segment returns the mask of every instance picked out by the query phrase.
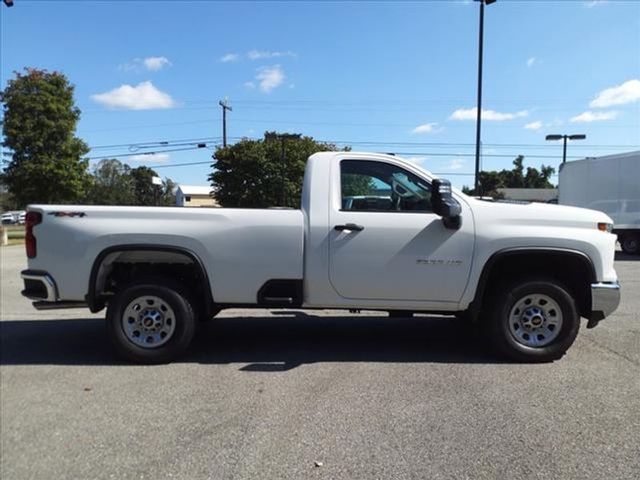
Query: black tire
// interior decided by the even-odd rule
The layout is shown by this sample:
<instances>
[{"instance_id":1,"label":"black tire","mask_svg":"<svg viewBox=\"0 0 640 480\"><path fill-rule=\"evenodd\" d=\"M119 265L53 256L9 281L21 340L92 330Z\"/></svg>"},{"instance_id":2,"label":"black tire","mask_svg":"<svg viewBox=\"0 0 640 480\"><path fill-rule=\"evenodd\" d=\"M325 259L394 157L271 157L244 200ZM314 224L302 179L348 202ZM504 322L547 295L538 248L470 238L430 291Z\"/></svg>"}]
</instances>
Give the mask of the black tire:
<instances>
[{"instance_id":1,"label":"black tire","mask_svg":"<svg viewBox=\"0 0 640 480\"><path fill-rule=\"evenodd\" d=\"M390 318L409 318L413 317L414 313L414 312L410 311L398 310L393 310L388 312Z\"/></svg>"},{"instance_id":2,"label":"black tire","mask_svg":"<svg viewBox=\"0 0 640 480\"><path fill-rule=\"evenodd\" d=\"M530 279L507 284L496 290L488 317L484 320L487 324L487 331L493 344L499 353L513 360L533 363L548 362L560 359L574 342L580 327L580 318L575 301L566 288L554 280L544 279ZM548 344L541 346L531 346L524 344L524 340L517 338L512 329L522 328L510 319L511 311L515 309L518 302L526 301L527 296L542 295L550 299L558 305L562 315L562 324L553 335L557 335ZM551 314L556 315L555 309L551 309ZM531 336L524 330L527 335Z\"/></svg>"},{"instance_id":3,"label":"black tire","mask_svg":"<svg viewBox=\"0 0 640 480\"><path fill-rule=\"evenodd\" d=\"M619 239L622 251L627 254L634 255L640 254L640 235L630 234L626 234Z\"/></svg>"},{"instance_id":4,"label":"black tire","mask_svg":"<svg viewBox=\"0 0 640 480\"><path fill-rule=\"evenodd\" d=\"M107 333L118 355L122 358L132 362L146 364L157 364L170 362L177 358L187 350L194 336L196 327L196 317L193 303L179 285L164 279L144 279L122 288L108 304L106 319ZM128 306L137 299L146 296L155 297L168 306L172 310L173 316L162 321L173 322L173 329L168 340L160 340L166 342L158 346L143 347L136 344L125 334L123 317Z\"/></svg>"}]
</instances>

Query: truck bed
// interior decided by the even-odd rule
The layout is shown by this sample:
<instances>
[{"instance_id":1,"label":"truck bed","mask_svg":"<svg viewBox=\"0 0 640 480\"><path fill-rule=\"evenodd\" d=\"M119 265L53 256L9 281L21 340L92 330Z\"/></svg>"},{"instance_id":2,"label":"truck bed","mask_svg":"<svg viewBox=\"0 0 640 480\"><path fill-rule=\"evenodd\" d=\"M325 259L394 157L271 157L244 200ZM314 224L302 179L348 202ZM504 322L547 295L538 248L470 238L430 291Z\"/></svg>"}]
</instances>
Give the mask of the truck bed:
<instances>
[{"instance_id":1,"label":"truck bed","mask_svg":"<svg viewBox=\"0 0 640 480\"><path fill-rule=\"evenodd\" d=\"M300 210L254 209L135 207L49 205L32 205L29 210L42 213L42 222L34 227L34 234L38 243L38 255L30 261L30 269L46 269L56 282L59 299L83 301L87 292L91 269L96 258L106 249L115 245L168 246L178 245L187 249L199 258L209 275L216 302L225 303L254 303L257 292L264 283L273 279L303 279L303 216Z\"/></svg>"}]
</instances>

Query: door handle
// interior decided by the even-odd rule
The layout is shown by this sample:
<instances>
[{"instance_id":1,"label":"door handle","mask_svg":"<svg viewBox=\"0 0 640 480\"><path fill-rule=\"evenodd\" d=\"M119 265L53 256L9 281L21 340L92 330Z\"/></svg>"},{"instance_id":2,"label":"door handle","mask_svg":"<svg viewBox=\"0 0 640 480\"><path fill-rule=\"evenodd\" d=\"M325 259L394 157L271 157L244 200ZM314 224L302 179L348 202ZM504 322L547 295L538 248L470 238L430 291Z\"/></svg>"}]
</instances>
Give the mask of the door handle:
<instances>
[{"instance_id":1,"label":"door handle","mask_svg":"<svg viewBox=\"0 0 640 480\"><path fill-rule=\"evenodd\" d=\"M352 223L348 223L344 225L336 225L333 230L340 231L360 231L364 230L364 226Z\"/></svg>"}]
</instances>

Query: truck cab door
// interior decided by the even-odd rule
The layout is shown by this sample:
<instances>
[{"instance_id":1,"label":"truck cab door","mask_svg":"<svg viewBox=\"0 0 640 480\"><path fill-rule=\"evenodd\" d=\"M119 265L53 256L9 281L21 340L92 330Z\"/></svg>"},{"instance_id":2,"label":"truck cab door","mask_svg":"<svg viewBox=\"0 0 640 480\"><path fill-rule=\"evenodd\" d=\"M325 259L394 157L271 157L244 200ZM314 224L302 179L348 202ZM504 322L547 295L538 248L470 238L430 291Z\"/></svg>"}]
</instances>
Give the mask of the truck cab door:
<instances>
[{"instance_id":1,"label":"truck cab door","mask_svg":"<svg viewBox=\"0 0 640 480\"><path fill-rule=\"evenodd\" d=\"M474 244L473 220L468 207L463 201L462 224L459 229L446 228L440 217L431 211L430 181L418 171L409 171L399 162L353 158L340 160L332 166L332 187L329 216L329 277L332 288L342 299L401 300L412 302L459 302L465 289L470 270Z\"/></svg>"}]
</instances>

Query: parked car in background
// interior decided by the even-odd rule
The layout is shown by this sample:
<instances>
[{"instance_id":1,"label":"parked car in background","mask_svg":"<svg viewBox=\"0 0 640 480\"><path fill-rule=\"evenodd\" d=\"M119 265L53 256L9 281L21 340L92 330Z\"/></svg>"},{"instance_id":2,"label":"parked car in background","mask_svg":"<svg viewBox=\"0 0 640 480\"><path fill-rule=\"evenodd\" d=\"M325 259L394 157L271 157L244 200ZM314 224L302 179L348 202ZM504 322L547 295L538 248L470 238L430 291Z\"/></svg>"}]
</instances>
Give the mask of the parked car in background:
<instances>
[{"instance_id":1,"label":"parked car in background","mask_svg":"<svg viewBox=\"0 0 640 480\"><path fill-rule=\"evenodd\" d=\"M15 214L14 213L16 212L6 212L2 214L1 219L1 223L4 225L11 225L16 224L18 220Z\"/></svg>"},{"instance_id":2,"label":"parked car in background","mask_svg":"<svg viewBox=\"0 0 640 480\"><path fill-rule=\"evenodd\" d=\"M26 211L23 211L18 214L18 219L17 223L20 225L25 225L26 221Z\"/></svg>"}]
</instances>

